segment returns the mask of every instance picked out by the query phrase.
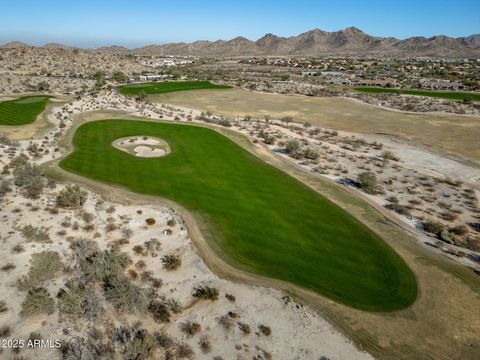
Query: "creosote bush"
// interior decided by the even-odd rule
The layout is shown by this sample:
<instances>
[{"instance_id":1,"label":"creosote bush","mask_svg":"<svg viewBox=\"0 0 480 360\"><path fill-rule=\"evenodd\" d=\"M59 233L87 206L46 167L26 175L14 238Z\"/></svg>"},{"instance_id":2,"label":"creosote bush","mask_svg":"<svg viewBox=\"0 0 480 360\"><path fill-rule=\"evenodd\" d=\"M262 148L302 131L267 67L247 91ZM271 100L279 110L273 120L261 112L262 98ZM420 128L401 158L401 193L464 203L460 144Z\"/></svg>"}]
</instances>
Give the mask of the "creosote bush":
<instances>
[{"instance_id":1,"label":"creosote bush","mask_svg":"<svg viewBox=\"0 0 480 360\"><path fill-rule=\"evenodd\" d=\"M166 255L162 257L162 259L163 267L168 270L173 270L178 269L181 265L181 260L179 256L175 255Z\"/></svg>"},{"instance_id":2,"label":"creosote bush","mask_svg":"<svg viewBox=\"0 0 480 360\"><path fill-rule=\"evenodd\" d=\"M29 290L25 299L22 305L21 315L25 317L44 313L48 314L52 314L55 310L55 303L53 299L49 294L47 289L41 287L37 287Z\"/></svg>"},{"instance_id":3,"label":"creosote bush","mask_svg":"<svg viewBox=\"0 0 480 360\"><path fill-rule=\"evenodd\" d=\"M88 197L88 193L79 186L80 185L74 184L76 185L69 185L64 188L58 195L56 200L57 206L67 208L77 208L83 206L86 201Z\"/></svg>"},{"instance_id":4,"label":"creosote bush","mask_svg":"<svg viewBox=\"0 0 480 360\"><path fill-rule=\"evenodd\" d=\"M201 325L198 323L190 321L186 321L180 324L180 330L186 334L187 336L192 337L201 331Z\"/></svg>"},{"instance_id":5,"label":"creosote bush","mask_svg":"<svg viewBox=\"0 0 480 360\"><path fill-rule=\"evenodd\" d=\"M369 194L376 194L377 192L377 180L376 176L373 172L369 171L365 171L367 172L363 172L358 175L357 180L359 182L360 188L364 191Z\"/></svg>"},{"instance_id":6,"label":"creosote bush","mask_svg":"<svg viewBox=\"0 0 480 360\"><path fill-rule=\"evenodd\" d=\"M32 254L31 261L31 265L28 274L22 277L18 282L18 286L20 290L27 290L39 285L45 281L54 278L59 271L63 268L63 264L58 253L51 251L44 251Z\"/></svg>"},{"instance_id":7,"label":"creosote bush","mask_svg":"<svg viewBox=\"0 0 480 360\"><path fill-rule=\"evenodd\" d=\"M194 288L192 296L201 299L214 301L218 299L219 293L218 289L214 287L207 284L196 284Z\"/></svg>"}]
</instances>

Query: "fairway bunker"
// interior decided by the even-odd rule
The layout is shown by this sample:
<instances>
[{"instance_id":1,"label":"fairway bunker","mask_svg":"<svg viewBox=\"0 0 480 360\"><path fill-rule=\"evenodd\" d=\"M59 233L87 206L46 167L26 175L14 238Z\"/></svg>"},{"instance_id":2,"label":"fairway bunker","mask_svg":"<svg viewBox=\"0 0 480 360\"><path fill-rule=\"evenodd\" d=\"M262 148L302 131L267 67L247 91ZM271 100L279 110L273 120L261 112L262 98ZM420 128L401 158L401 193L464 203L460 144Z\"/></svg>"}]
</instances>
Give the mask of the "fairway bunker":
<instances>
[{"instance_id":1,"label":"fairway bunker","mask_svg":"<svg viewBox=\"0 0 480 360\"><path fill-rule=\"evenodd\" d=\"M142 157L149 158L166 156L171 152L170 147L167 142L159 138L154 137L142 136L133 136L119 139L112 142L112 146L119 150L126 152L137 157Z\"/></svg>"}]
</instances>

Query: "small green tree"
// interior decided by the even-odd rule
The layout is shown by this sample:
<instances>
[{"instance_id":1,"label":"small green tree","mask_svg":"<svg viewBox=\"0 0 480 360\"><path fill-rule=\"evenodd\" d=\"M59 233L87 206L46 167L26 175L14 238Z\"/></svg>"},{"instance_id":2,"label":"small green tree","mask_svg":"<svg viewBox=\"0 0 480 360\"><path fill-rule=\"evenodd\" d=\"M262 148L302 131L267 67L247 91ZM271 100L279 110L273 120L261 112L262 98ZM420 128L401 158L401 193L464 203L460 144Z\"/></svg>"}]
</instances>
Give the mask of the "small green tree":
<instances>
[{"instance_id":1,"label":"small green tree","mask_svg":"<svg viewBox=\"0 0 480 360\"><path fill-rule=\"evenodd\" d=\"M358 175L357 180L359 182L360 188L364 191L369 194L376 194L377 186L377 180L376 176L373 172L369 171L365 171L367 172L363 172Z\"/></svg>"}]
</instances>

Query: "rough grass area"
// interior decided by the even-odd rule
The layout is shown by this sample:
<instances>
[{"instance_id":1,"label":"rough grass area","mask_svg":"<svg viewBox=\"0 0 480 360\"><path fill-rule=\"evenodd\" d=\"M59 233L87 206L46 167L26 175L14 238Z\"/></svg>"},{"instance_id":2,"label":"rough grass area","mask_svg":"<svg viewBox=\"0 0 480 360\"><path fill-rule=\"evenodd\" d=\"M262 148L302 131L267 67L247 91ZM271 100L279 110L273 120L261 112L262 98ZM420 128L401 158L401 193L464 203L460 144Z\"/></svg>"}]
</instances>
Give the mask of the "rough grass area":
<instances>
[{"instance_id":1,"label":"rough grass area","mask_svg":"<svg viewBox=\"0 0 480 360\"><path fill-rule=\"evenodd\" d=\"M177 82L157 82L140 84L126 85L119 88L120 93L128 95L138 95L142 91L148 94L156 94L173 92L189 90L204 89L227 89L231 87L224 85L218 84L214 84L208 81L179 81Z\"/></svg>"},{"instance_id":2,"label":"rough grass area","mask_svg":"<svg viewBox=\"0 0 480 360\"><path fill-rule=\"evenodd\" d=\"M0 102L0 125L7 125L14 126L30 124L34 122L39 114L43 112L49 100L49 96L29 96L17 99Z\"/></svg>"},{"instance_id":3,"label":"rough grass area","mask_svg":"<svg viewBox=\"0 0 480 360\"><path fill-rule=\"evenodd\" d=\"M460 100L469 99L473 101L480 101L480 93L463 92L453 91L429 91L409 89L382 88L382 87L359 87L354 90L367 93L397 93L401 94L440 98L452 100Z\"/></svg>"},{"instance_id":4,"label":"rough grass area","mask_svg":"<svg viewBox=\"0 0 480 360\"><path fill-rule=\"evenodd\" d=\"M162 196L180 203L203 220L210 236L229 261L242 268L263 275L288 281L313 290L332 299L357 308L374 311L388 311L403 308L413 303L417 294L416 282L413 274L404 262L383 240L346 212L300 182L257 158L226 137L210 129L185 125L126 120L105 120L82 124L72 138L76 150L59 164L63 169L104 182L121 185L139 193ZM171 146L171 154L160 158L139 158L114 148L111 144L115 139L139 135L153 136L164 139Z\"/></svg>"}]
</instances>

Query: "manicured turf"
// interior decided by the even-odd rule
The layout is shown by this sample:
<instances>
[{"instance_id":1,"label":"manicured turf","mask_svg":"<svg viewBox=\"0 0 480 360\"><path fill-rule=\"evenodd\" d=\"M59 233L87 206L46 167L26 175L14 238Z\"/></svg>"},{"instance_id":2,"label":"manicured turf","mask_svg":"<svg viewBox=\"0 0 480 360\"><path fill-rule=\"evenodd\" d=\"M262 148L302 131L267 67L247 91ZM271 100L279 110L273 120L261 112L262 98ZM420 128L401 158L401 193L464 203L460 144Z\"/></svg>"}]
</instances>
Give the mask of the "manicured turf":
<instances>
[{"instance_id":1,"label":"manicured turf","mask_svg":"<svg viewBox=\"0 0 480 360\"><path fill-rule=\"evenodd\" d=\"M135 192L161 196L178 202L205 221L209 233L231 263L244 269L263 275L288 281L313 290L332 299L357 308L375 311L390 311L408 306L416 299L417 289L414 275L399 256L381 239L346 212L300 182L257 158L226 137L210 129L195 126L127 120L101 120L80 125L73 138L74 152L59 163L62 168L87 177L124 186ZM171 154L158 158L138 158L112 147L112 140L133 135L157 136L168 142L171 148Z\"/></svg>"},{"instance_id":2,"label":"manicured turf","mask_svg":"<svg viewBox=\"0 0 480 360\"><path fill-rule=\"evenodd\" d=\"M48 102L49 98L48 96L26 96L18 99L0 102L0 125L9 125L14 126L30 124L34 122L39 114L44 110Z\"/></svg>"},{"instance_id":3,"label":"manicured turf","mask_svg":"<svg viewBox=\"0 0 480 360\"><path fill-rule=\"evenodd\" d=\"M119 88L120 92L127 95L138 95L142 90L147 94L156 94L173 92L180 91L202 89L226 89L230 88L229 86L217 84L214 84L208 81L177 81L173 82L158 82L126 85Z\"/></svg>"},{"instance_id":4,"label":"manicured turf","mask_svg":"<svg viewBox=\"0 0 480 360\"><path fill-rule=\"evenodd\" d=\"M480 93L463 92L453 91L428 91L409 89L379 88L381 87L359 87L355 89L356 91L370 93L397 93L409 95L423 96L430 97L434 97L452 100L464 100L465 98L469 98L473 101L480 101Z\"/></svg>"}]
</instances>

